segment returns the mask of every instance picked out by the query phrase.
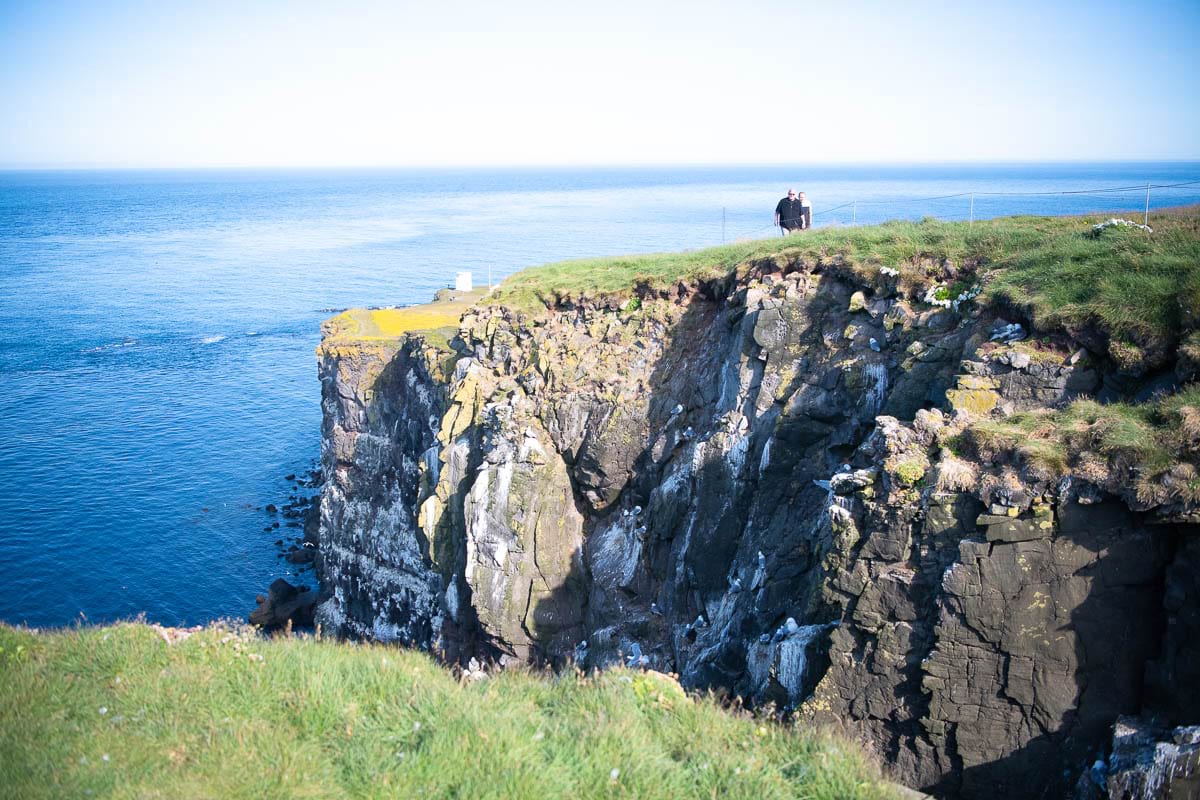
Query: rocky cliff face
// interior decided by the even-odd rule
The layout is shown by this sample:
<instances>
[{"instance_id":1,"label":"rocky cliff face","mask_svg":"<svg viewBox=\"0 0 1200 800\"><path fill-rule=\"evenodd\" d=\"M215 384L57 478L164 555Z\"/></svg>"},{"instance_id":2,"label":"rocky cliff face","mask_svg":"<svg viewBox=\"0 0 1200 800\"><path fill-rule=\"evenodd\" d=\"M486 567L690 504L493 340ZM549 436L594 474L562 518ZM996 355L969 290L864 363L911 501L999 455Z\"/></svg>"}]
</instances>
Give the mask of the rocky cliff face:
<instances>
[{"instance_id":1,"label":"rocky cliff face","mask_svg":"<svg viewBox=\"0 0 1200 800\"><path fill-rule=\"evenodd\" d=\"M1103 749L1118 715L1157 714L1165 724L1196 723L1200 662L1195 611L1199 526L1177 507L1131 504L1102 482L1060 480L954 454L955 438L969 415L1040 407L1103 391L1114 383L1073 342L1017 343L1007 322L977 311L922 305L884 274L873 284L837 267L776 260L760 262L727 279L640 294L630 301L568 305L528 318L499 306L481 306L463 316L454 366L418 335L387 345L327 344L319 354L325 418L320 620L345 634L431 646L449 657L602 665L640 653L642 664L678 673L686 686L713 688L854 731L876 748L902 781L952 797L1062 796Z\"/></svg>"},{"instance_id":2,"label":"rocky cliff face","mask_svg":"<svg viewBox=\"0 0 1200 800\"><path fill-rule=\"evenodd\" d=\"M443 627L441 577L428 565L426 540L415 522L414 509L437 461L436 433L447 402L447 387L437 376L436 358L418 335L393 342L346 343L326 341L318 352L323 414L322 461L327 478L322 491L320 551L317 564L323 592L331 597L318 609L317 622L340 633L428 647Z\"/></svg>"}]
</instances>

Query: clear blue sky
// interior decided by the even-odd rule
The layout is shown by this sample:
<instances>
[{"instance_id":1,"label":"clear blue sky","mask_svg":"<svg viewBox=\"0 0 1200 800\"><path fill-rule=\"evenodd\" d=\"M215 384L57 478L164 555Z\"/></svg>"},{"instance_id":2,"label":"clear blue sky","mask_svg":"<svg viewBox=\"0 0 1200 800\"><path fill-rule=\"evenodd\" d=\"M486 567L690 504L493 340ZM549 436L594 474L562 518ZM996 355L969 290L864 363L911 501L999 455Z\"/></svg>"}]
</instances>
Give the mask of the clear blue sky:
<instances>
[{"instance_id":1,"label":"clear blue sky","mask_svg":"<svg viewBox=\"0 0 1200 800\"><path fill-rule=\"evenodd\" d=\"M612 0L597 2L408 2L8 2L0 1L0 166L397 165L709 163L1182 158L1200 158L1200 2L936 2L667 2Z\"/></svg>"}]
</instances>

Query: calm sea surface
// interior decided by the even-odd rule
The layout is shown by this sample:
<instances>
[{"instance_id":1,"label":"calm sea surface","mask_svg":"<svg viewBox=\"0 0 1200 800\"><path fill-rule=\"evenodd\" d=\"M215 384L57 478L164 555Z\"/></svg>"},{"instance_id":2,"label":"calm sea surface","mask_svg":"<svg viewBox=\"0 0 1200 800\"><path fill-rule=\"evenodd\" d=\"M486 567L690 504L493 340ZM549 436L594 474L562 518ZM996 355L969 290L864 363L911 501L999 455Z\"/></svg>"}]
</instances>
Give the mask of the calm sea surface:
<instances>
[{"instance_id":1,"label":"calm sea surface","mask_svg":"<svg viewBox=\"0 0 1200 800\"><path fill-rule=\"evenodd\" d=\"M975 196L975 216L1142 209L1145 189L1106 193L1098 189L1200 181L1198 163L1052 165L495 171L296 171L0 172L0 451L0 562L5 570L0 619L44 627L145 615L152 620L179 625L246 613L273 578L294 573L279 557L265 504L283 504L295 490L284 476L311 469L319 453L319 393L314 356L321 320L345 306L421 303L465 269L480 283L534 264L571 257L696 248L742 237L770 237L773 206L790 184L810 193L818 226L908 217L968 218L971 199L911 200L966 192L1042 192L1088 190L1079 195ZM1200 202L1200 186L1151 190L1151 207Z\"/></svg>"}]
</instances>

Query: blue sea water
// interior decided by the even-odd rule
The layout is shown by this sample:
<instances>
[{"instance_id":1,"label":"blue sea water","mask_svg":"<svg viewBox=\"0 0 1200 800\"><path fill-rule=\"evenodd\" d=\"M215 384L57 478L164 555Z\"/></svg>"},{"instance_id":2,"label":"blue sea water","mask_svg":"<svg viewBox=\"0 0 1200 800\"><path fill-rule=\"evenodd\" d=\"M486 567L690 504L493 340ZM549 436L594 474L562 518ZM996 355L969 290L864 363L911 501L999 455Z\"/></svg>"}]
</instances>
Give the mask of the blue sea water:
<instances>
[{"instance_id":1,"label":"blue sea water","mask_svg":"<svg viewBox=\"0 0 1200 800\"><path fill-rule=\"evenodd\" d=\"M345 306L420 303L468 269L480 283L537 263L573 257L696 248L739 238L770 236L773 206L789 184L810 193L819 226L927 216L965 220L972 212L970 197L915 200L974 191L975 218L1009 214L1141 210L1145 189L1106 192L1101 189L1200 181L1200 162L1107 164L405 171L101 171L0 173L0 484L3 488L0 555L7 581L0 595L0 620L43 627L145 615L166 624L195 623L248 612L254 597L276 577L295 574L278 556L264 505L285 502L294 489L284 476L313 467L319 451L319 394L314 355L321 320ZM1200 202L1200 185L1151 190L1151 208ZM1081 195L1013 194L1064 191L1085 190Z\"/></svg>"}]
</instances>

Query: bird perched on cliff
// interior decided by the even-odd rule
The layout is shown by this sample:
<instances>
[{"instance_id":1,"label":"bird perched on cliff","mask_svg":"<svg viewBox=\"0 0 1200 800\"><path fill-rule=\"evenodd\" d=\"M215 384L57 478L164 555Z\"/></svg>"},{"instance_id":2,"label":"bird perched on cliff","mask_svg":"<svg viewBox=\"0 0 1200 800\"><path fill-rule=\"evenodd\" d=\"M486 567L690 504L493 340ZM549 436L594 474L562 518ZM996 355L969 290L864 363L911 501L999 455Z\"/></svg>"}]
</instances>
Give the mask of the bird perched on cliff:
<instances>
[{"instance_id":1,"label":"bird perched on cliff","mask_svg":"<svg viewBox=\"0 0 1200 800\"><path fill-rule=\"evenodd\" d=\"M699 629L704 628L708 626L708 622L702 614L697 616L696 620L692 623L691 627L694 629Z\"/></svg>"},{"instance_id":2,"label":"bird perched on cliff","mask_svg":"<svg viewBox=\"0 0 1200 800\"><path fill-rule=\"evenodd\" d=\"M650 608L650 612L655 615L659 616L663 616L663 612L661 610L658 606L656 602L652 602Z\"/></svg>"},{"instance_id":3,"label":"bird perched on cliff","mask_svg":"<svg viewBox=\"0 0 1200 800\"><path fill-rule=\"evenodd\" d=\"M1018 341L1025 338L1025 333L1023 327L1020 323L1012 323L1002 326L997 325L990 338L993 341L999 341L1003 342Z\"/></svg>"},{"instance_id":4,"label":"bird perched on cliff","mask_svg":"<svg viewBox=\"0 0 1200 800\"><path fill-rule=\"evenodd\" d=\"M757 568L752 580L751 587L752 590L758 589L764 586L767 578L766 563L766 557L761 550L757 552Z\"/></svg>"},{"instance_id":5,"label":"bird perched on cliff","mask_svg":"<svg viewBox=\"0 0 1200 800\"><path fill-rule=\"evenodd\" d=\"M684 409L683 404L676 404L671 411L671 416L676 416L680 414Z\"/></svg>"},{"instance_id":6,"label":"bird perched on cliff","mask_svg":"<svg viewBox=\"0 0 1200 800\"><path fill-rule=\"evenodd\" d=\"M742 591L742 584L739 578L735 577L731 577L729 580L729 587L730 591L734 593Z\"/></svg>"},{"instance_id":7,"label":"bird perched on cliff","mask_svg":"<svg viewBox=\"0 0 1200 800\"><path fill-rule=\"evenodd\" d=\"M574 649L575 663L580 664L585 663L588 653L588 645L587 640L583 640L578 643Z\"/></svg>"},{"instance_id":8,"label":"bird perched on cliff","mask_svg":"<svg viewBox=\"0 0 1200 800\"><path fill-rule=\"evenodd\" d=\"M626 660L626 666L632 668L643 667L649 664L649 657L643 654L639 644L635 642L632 644L630 654Z\"/></svg>"},{"instance_id":9,"label":"bird perched on cliff","mask_svg":"<svg viewBox=\"0 0 1200 800\"><path fill-rule=\"evenodd\" d=\"M875 352L881 352L881 347L877 339L873 337L869 339L869 348Z\"/></svg>"},{"instance_id":10,"label":"bird perched on cliff","mask_svg":"<svg viewBox=\"0 0 1200 800\"><path fill-rule=\"evenodd\" d=\"M635 531L635 535L640 539L645 539L647 535L648 531L647 527L643 525L638 527Z\"/></svg>"},{"instance_id":11,"label":"bird perched on cliff","mask_svg":"<svg viewBox=\"0 0 1200 800\"><path fill-rule=\"evenodd\" d=\"M774 642L778 642L783 640L799 631L799 625L793 617L788 617L785 622L776 632L772 640Z\"/></svg>"}]
</instances>

